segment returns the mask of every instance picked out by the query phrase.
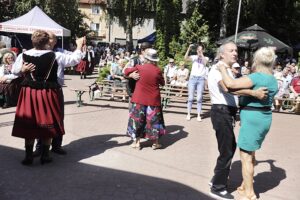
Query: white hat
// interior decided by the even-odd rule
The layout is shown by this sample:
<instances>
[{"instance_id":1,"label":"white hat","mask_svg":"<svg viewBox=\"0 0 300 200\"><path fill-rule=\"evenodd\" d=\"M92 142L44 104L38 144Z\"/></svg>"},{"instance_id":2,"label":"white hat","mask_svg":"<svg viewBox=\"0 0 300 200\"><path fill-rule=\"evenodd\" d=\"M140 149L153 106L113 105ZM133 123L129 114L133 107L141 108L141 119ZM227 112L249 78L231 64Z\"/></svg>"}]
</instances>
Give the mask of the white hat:
<instances>
[{"instance_id":1,"label":"white hat","mask_svg":"<svg viewBox=\"0 0 300 200\"><path fill-rule=\"evenodd\" d=\"M147 49L146 52L145 58L148 60L156 62L160 61L159 60L157 52L155 49L149 48L151 49Z\"/></svg>"},{"instance_id":2,"label":"white hat","mask_svg":"<svg viewBox=\"0 0 300 200\"><path fill-rule=\"evenodd\" d=\"M240 68L240 65L237 63L235 63L231 66L234 68Z\"/></svg>"}]
</instances>

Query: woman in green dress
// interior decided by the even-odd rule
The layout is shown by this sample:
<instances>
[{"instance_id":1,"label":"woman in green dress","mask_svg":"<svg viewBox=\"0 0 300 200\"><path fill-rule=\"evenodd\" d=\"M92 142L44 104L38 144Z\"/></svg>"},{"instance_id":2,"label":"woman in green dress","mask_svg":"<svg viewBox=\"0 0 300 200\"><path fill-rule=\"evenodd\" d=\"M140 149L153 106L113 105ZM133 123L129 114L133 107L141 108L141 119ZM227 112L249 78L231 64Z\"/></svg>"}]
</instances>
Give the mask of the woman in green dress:
<instances>
[{"instance_id":1,"label":"woman in green dress","mask_svg":"<svg viewBox=\"0 0 300 200\"><path fill-rule=\"evenodd\" d=\"M241 185L238 189L238 192L242 195L244 200L253 200L257 199L253 186L253 179L255 159L255 151L261 148L261 145L270 128L272 120L272 112L271 108L274 97L278 90L277 86L277 82L272 73L272 68L275 61L275 54L273 49L268 47L263 47L256 51L254 55L252 68L252 72L250 75L237 79L232 79L227 73L227 68L230 66L220 65L219 68L224 82L227 88L235 90L240 89L250 88L254 90L261 87L266 87L268 90L268 95L266 99L261 100L248 96L242 96L240 99L240 110L241 126L238 138L238 146L240 149L240 155L242 166L242 171L243 181Z\"/></svg>"}]
</instances>

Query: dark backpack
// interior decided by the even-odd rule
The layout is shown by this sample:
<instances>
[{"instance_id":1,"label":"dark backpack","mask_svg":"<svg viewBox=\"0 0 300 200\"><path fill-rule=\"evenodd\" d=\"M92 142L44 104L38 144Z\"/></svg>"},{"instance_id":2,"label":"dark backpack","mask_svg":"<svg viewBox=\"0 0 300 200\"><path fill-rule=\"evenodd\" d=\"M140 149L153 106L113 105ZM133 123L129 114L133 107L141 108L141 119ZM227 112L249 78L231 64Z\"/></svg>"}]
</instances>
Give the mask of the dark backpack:
<instances>
[{"instance_id":1,"label":"dark backpack","mask_svg":"<svg viewBox=\"0 0 300 200\"><path fill-rule=\"evenodd\" d=\"M128 81L126 85L127 94L131 97L135 89L136 84L136 80L132 79L133 78L128 78ZM133 67L137 65L138 65L142 64L139 58L134 58L133 61L134 65L133 63Z\"/></svg>"}]
</instances>

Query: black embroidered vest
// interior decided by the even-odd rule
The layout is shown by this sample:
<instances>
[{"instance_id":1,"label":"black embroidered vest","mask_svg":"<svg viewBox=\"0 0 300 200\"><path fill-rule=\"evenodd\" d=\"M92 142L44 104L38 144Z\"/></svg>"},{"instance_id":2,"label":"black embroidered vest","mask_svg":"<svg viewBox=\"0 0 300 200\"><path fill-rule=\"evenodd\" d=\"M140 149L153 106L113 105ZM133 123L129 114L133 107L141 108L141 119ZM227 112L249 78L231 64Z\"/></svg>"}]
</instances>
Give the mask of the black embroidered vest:
<instances>
[{"instance_id":1,"label":"black embroidered vest","mask_svg":"<svg viewBox=\"0 0 300 200\"><path fill-rule=\"evenodd\" d=\"M23 55L23 61L28 63L32 63L36 66L34 71L31 73L27 73L23 82L22 83L23 86L28 86L36 89L59 88L60 86L57 81L57 70L58 66L57 62L54 57L56 57L54 52L49 52L39 56L32 56L24 54ZM48 75L49 72L49 77Z\"/></svg>"}]
</instances>

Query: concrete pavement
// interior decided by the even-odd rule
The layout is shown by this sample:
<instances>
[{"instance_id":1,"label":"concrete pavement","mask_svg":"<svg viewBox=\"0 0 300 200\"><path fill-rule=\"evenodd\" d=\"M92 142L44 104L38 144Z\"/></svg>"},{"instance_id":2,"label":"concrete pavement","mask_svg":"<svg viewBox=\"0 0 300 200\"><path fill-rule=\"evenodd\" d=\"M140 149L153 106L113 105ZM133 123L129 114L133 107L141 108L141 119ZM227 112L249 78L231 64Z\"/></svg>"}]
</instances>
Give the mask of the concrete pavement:
<instances>
[{"instance_id":1,"label":"concrete pavement","mask_svg":"<svg viewBox=\"0 0 300 200\"><path fill-rule=\"evenodd\" d=\"M30 199L61 200L109 200L131 199L162 200L168 199L177 200L207 200L211 199L208 195L209 190L208 183L212 175L218 153L216 141L209 117L209 102L204 104L204 118L202 122L196 122L196 114L190 122L185 120L186 105L182 103L175 103L166 109L164 113L168 134L160 140L164 149L153 151L148 142L144 141L144 148L140 151L129 148L130 139L125 135L128 117L128 104L120 101L111 101L97 98L93 101L89 101L88 94L83 94L84 106L76 107L76 95L68 88L83 87L95 80L96 74L83 80L77 75L67 75L64 89L65 99L65 124L66 134L63 141L64 147L69 153L65 156L53 154L54 162L43 166L36 159L33 166L22 166L20 162L24 156L24 140L11 136L15 108L0 109L0 200L26 200ZM300 192L297 187L300 183L300 161L299 151L300 131L299 115L274 113L273 125L261 149L257 153L258 164L255 169L255 190L262 200L300 200ZM241 166L237 150L232 166L229 185L229 189L238 198L235 189L241 182ZM238 125L235 132L238 133Z\"/></svg>"}]
</instances>

